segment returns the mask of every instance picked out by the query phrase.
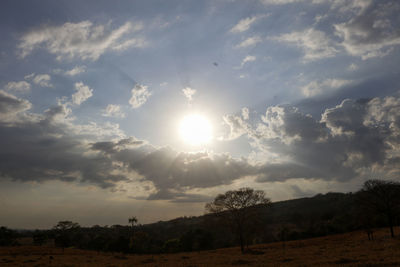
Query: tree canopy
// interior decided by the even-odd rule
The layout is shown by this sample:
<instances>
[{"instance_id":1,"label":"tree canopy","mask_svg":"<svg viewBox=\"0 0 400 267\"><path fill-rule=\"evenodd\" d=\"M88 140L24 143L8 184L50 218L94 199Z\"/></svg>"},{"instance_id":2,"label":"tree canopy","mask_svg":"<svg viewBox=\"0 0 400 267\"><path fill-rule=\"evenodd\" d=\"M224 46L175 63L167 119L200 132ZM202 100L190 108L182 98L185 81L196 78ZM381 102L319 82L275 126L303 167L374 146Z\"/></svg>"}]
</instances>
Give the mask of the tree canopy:
<instances>
[{"instance_id":1,"label":"tree canopy","mask_svg":"<svg viewBox=\"0 0 400 267\"><path fill-rule=\"evenodd\" d=\"M256 218L259 215L257 211L257 205L267 205L271 203L270 199L266 198L264 191L259 190L255 190L251 188L239 188L241 189L227 191L226 193L217 195L213 202L206 204L206 210L211 213L222 215L224 220L230 225L233 232L237 233L240 243L242 254L244 251L244 245L246 237L246 233L251 224Z\"/></svg>"}]
</instances>

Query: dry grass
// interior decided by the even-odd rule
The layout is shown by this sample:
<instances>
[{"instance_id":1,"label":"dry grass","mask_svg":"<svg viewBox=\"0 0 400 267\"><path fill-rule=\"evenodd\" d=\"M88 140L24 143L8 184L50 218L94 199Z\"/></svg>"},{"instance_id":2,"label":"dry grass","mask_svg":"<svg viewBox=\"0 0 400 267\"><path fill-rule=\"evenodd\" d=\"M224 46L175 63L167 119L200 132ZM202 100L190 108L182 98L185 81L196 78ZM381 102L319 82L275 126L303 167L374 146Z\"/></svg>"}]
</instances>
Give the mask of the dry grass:
<instances>
[{"instance_id":1,"label":"dry grass","mask_svg":"<svg viewBox=\"0 0 400 267\"><path fill-rule=\"evenodd\" d=\"M102 253L73 249L67 249L63 252L60 248L25 246L0 248L0 266L110 266L180 266L184 267L205 266L334 266L400 266L400 238L391 239L387 229L380 229L375 232L375 241L368 241L365 233L360 231L344 234L298 241L291 241L284 243L276 243L251 246L252 252L241 256L239 248L217 249L219 250L186 253L151 255L126 255L118 253ZM395 229L398 234L400 229Z\"/></svg>"}]
</instances>

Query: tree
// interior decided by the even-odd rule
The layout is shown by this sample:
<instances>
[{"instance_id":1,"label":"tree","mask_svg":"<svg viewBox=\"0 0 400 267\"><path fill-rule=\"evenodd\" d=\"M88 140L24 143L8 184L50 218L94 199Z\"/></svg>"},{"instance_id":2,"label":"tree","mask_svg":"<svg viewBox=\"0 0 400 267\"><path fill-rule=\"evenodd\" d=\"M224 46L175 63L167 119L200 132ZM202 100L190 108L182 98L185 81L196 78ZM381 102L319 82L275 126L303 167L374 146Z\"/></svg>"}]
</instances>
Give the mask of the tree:
<instances>
[{"instance_id":1,"label":"tree","mask_svg":"<svg viewBox=\"0 0 400 267\"><path fill-rule=\"evenodd\" d=\"M77 223L70 221L59 221L56 226L53 227L56 233L55 241L57 245L61 246L63 248L63 252L65 247L71 246L72 242L76 239L74 236L79 228L80 230L80 225Z\"/></svg>"},{"instance_id":2,"label":"tree","mask_svg":"<svg viewBox=\"0 0 400 267\"><path fill-rule=\"evenodd\" d=\"M8 246L17 244L16 240L17 234L16 232L12 230L7 228L8 227L1 226L0 229L0 246Z\"/></svg>"},{"instance_id":3,"label":"tree","mask_svg":"<svg viewBox=\"0 0 400 267\"><path fill-rule=\"evenodd\" d=\"M136 224L137 226L138 221L136 217L137 216L133 216L129 218L128 221L131 225L131 236L129 242L129 246L133 251L134 247L134 237L135 233L134 228Z\"/></svg>"},{"instance_id":4,"label":"tree","mask_svg":"<svg viewBox=\"0 0 400 267\"><path fill-rule=\"evenodd\" d=\"M366 181L363 186L358 195L358 200L360 208L366 212L374 211L376 213L381 214L385 216L390 229L391 237L395 237L393 228L395 221L397 215L400 210L400 184L399 182L380 180L375 179Z\"/></svg>"},{"instance_id":5,"label":"tree","mask_svg":"<svg viewBox=\"0 0 400 267\"><path fill-rule=\"evenodd\" d=\"M258 207L260 205L268 205L271 203L269 199L265 197L265 193L260 190L256 190L249 188L239 188L241 189L228 191L223 194L219 194L212 203L207 203L205 207L208 212L221 215L226 222L229 223L234 234L236 234L239 240L242 254L243 254L247 231L256 218L260 215Z\"/></svg>"},{"instance_id":6,"label":"tree","mask_svg":"<svg viewBox=\"0 0 400 267\"><path fill-rule=\"evenodd\" d=\"M134 216L132 216L132 217L128 219L128 222L131 224L132 230L134 227L138 222L137 218Z\"/></svg>"}]
</instances>

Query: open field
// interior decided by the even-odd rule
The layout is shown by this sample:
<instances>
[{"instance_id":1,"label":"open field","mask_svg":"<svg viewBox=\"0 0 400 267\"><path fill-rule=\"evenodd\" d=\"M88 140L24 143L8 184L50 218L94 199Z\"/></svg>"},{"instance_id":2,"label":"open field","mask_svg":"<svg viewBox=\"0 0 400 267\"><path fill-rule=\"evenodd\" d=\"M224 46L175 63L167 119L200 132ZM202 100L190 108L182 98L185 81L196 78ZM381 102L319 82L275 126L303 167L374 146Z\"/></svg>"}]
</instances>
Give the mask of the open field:
<instances>
[{"instance_id":1,"label":"open field","mask_svg":"<svg viewBox=\"0 0 400 267\"><path fill-rule=\"evenodd\" d=\"M126 255L118 253L100 253L69 248L64 251L59 248L32 246L6 247L0 248L0 266L111 266L193 266L312 266L400 266L400 238L390 239L388 229L379 229L374 233L375 241L368 241L365 233L360 231L325 237L304 240L290 241L283 244L282 242L252 246L252 252L241 256L239 248L232 248L198 252L154 255ZM396 227L395 231L399 233L400 229Z\"/></svg>"}]
</instances>

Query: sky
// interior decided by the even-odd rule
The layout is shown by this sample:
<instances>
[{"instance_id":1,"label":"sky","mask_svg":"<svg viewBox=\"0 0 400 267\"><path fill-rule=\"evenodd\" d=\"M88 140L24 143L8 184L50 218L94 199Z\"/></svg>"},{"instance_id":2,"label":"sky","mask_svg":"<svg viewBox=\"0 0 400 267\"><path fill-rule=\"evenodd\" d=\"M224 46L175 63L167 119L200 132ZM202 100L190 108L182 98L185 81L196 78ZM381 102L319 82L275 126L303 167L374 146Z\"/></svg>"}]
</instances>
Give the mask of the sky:
<instances>
[{"instance_id":1,"label":"sky","mask_svg":"<svg viewBox=\"0 0 400 267\"><path fill-rule=\"evenodd\" d=\"M120 1L25 1L5 0L0 3L0 150L0 225L16 228L48 228L63 220L72 220L85 226L127 224L129 217L136 216L141 224L180 217L204 215L204 205L218 194L244 187L263 190L272 201L312 196L319 193L357 191L367 179L400 180L400 74L400 2L383 0L308 0Z\"/></svg>"}]
</instances>

